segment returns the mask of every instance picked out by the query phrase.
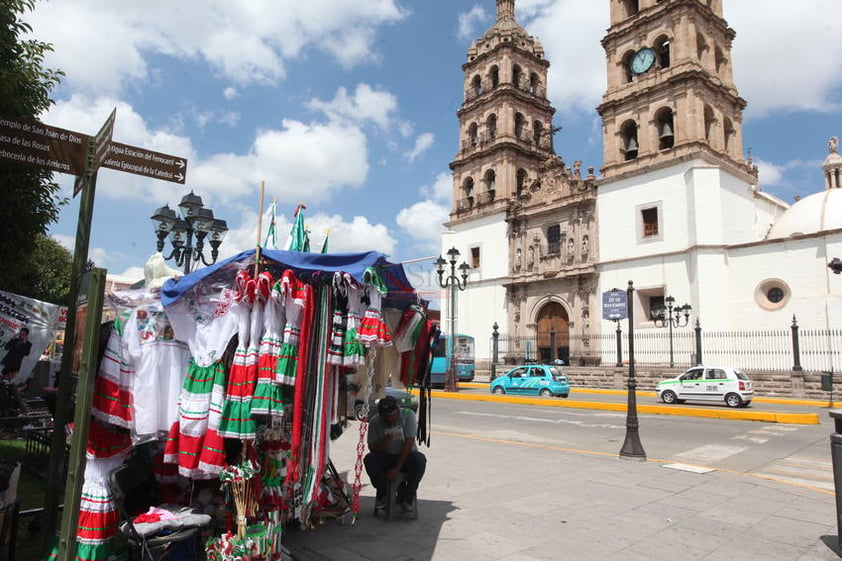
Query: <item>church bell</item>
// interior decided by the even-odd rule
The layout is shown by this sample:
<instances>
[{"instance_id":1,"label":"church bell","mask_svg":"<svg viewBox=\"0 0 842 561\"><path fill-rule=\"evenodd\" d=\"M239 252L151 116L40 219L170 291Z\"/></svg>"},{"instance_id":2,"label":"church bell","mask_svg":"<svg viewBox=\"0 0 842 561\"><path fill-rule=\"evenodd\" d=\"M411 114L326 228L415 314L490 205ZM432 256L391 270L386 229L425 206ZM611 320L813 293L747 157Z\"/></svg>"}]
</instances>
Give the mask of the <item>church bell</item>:
<instances>
[{"instance_id":1,"label":"church bell","mask_svg":"<svg viewBox=\"0 0 842 561\"><path fill-rule=\"evenodd\" d=\"M662 140L672 139L674 135L672 128L669 122L665 122L662 127L661 132L659 139Z\"/></svg>"},{"instance_id":2,"label":"church bell","mask_svg":"<svg viewBox=\"0 0 842 561\"><path fill-rule=\"evenodd\" d=\"M637 152L638 150L638 144L636 138L632 137L630 137L627 141L626 147L626 151L627 153L632 152Z\"/></svg>"}]
</instances>

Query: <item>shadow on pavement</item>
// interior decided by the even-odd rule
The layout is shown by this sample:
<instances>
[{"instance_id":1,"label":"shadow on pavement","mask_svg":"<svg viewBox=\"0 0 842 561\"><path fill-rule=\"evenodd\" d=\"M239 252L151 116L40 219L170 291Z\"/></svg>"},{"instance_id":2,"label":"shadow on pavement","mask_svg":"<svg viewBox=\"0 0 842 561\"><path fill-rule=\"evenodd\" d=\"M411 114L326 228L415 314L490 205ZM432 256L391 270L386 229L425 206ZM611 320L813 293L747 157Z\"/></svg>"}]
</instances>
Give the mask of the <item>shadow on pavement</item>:
<instances>
[{"instance_id":1,"label":"shadow on pavement","mask_svg":"<svg viewBox=\"0 0 842 561\"><path fill-rule=\"evenodd\" d=\"M291 530L284 536L283 542L295 561L366 561L374 559L388 559L398 561L424 561L432 559L442 527L450 512L456 509L452 502L446 501L425 500L419 493L418 502L418 518L411 521L402 514L395 515L391 522L374 515L374 497L360 496L360 513L355 523L340 523L331 519L311 529Z\"/></svg>"}]
</instances>

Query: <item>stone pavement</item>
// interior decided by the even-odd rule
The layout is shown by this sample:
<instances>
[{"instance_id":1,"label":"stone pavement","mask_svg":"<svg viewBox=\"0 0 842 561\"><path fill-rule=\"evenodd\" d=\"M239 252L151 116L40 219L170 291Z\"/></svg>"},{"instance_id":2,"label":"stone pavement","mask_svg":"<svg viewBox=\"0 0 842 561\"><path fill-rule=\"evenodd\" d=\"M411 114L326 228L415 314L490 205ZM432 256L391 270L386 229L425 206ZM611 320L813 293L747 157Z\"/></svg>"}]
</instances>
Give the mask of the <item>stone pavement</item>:
<instances>
[{"instance_id":1,"label":"stone pavement","mask_svg":"<svg viewBox=\"0 0 842 561\"><path fill-rule=\"evenodd\" d=\"M493 441L435 430L430 448L421 448L429 458L427 474L419 490L418 519L413 522L400 516L390 523L373 515L373 494L364 472L360 514L354 525L328 520L311 530L292 530L283 539L296 561L491 561L606 560L805 561L838 559L835 499L832 493L735 472L717 470L699 473L689 466L619 458L615 455L590 454L536 444ZM357 426L355 422L332 446L331 457L345 480L353 480Z\"/></svg>"}]
</instances>

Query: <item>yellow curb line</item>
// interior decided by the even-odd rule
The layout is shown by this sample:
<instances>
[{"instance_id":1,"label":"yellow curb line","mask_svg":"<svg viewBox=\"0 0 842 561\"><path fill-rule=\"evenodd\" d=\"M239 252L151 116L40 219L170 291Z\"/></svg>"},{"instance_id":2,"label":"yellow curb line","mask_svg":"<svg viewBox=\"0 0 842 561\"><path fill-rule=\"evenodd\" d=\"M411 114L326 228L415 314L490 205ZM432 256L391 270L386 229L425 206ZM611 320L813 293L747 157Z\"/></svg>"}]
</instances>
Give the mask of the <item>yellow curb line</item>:
<instances>
[{"instance_id":1,"label":"yellow curb line","mask_svg":"<svg viewBox=\"0 0 842 561\"><path fill-rule=\"evenodd\" d=\"M639 413L681 416L687 416L733 420L741 420L760 421L787 424L796 424L815 425L820 424L819 414L813 413L793 413L754 411L735 409L720 409L690 408L641 404L637 404L637 409ZM432 395L437 398L477 401L504 401L508 403L545 406L603 410L625 412L627 408L627 403L619 403L580 401L565 399L537 398L502 395L480 395L433 390Z\"/></svg>"},{"instance_id":2,"label":"yellow curb line","mask_svg":"<svg viewBox=\"0 0 842 561\"><path fill-rule=\"evenodd\" d=\"M833 407L833 402L817 400L790 398L761 397L755 396L752 401L755 402L789 405L823 407L824 408ZM627 390L610 389L600 388L588 388L571 386L571 396L575 393L603 394L614 395L627 395ZM487 389L489 383L477 382L460 382L458 386L479 389ZM657 393L653 391L638 390L636 395L646 397L657 397Z\"/></svg>"}]
</instances>

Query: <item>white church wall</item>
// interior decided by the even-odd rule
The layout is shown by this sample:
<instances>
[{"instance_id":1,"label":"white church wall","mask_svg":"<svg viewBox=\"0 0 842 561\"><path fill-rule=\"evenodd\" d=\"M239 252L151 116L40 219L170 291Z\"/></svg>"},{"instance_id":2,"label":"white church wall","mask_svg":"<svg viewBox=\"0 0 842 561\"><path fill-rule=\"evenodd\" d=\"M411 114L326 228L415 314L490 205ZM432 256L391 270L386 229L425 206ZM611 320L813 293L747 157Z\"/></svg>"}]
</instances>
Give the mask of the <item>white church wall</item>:
<instances>
[{"instance_id":1,"label":"white church wall","mask_svg":"<svg viewBox=\"0 0 842 561\"><path fill-rule=\"evenodd\" d=\"M480 267L471 270L466 290L457 294L457 332L475 337L477 359L489 359L489 341L494 321L505 331L506 320L505 293L504 283L508 281L509 258L508 253L507 225L503 214L495 214L471 222L470 227L462 227L458 224L452 225L452 229L442 235L442 256L447 260L447 251L454 246L460 253L459 264L464 260L471 266L471 248L479 248L480 256ZM442 329L446 332L450 330L449 317L449 291L442 290Z\"/></svg>"}]
</instances>

